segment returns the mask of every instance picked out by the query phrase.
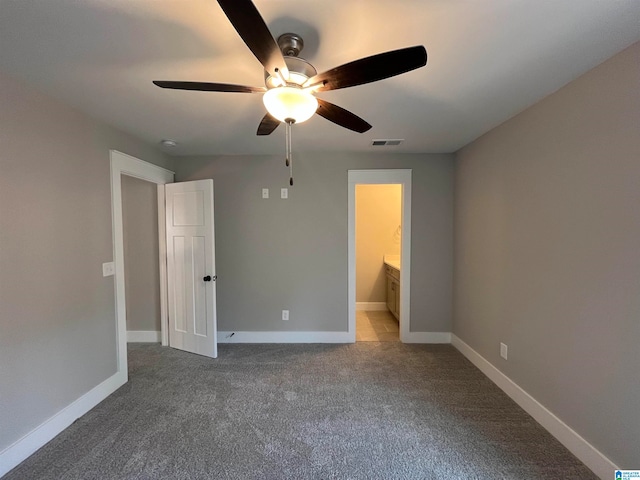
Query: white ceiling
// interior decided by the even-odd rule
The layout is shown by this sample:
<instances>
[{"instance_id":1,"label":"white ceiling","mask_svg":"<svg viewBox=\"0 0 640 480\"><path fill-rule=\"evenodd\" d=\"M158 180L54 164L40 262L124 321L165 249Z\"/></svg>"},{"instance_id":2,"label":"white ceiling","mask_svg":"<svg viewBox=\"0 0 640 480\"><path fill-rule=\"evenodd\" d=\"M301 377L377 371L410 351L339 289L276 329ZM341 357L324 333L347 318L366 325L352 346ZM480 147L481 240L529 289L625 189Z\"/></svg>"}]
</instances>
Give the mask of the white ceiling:
<instances>
[{"instance_id":1,"label":"white ceiling","mask_svg":"<svg viewBox=\"0 0 640 480\"><path fill-rule=\"evenodd\" d=\"M453 152L634 42L640 41L640 0L254 0L274 37L289 31L300 34L306 42L303 56L321 72L364 56L420 44L426 47L429 59L426 67L381 82L318 94L322 98L346 108L374 125L364 135L348 131L317 116L293 129L295 151L375 151L370 145L373 138L405 138L399 147L381 147L396 152ZM152 80L208 81L263 86L263 70L213 0L0 0L0 71L19 78L97 118L155 144L165 138L179 142L171 154L280 154L284 148L284 128L278 128L269 138L254 135L265 110L259 94L170 91L153 86Z\"/></svg>"}]
</instances>

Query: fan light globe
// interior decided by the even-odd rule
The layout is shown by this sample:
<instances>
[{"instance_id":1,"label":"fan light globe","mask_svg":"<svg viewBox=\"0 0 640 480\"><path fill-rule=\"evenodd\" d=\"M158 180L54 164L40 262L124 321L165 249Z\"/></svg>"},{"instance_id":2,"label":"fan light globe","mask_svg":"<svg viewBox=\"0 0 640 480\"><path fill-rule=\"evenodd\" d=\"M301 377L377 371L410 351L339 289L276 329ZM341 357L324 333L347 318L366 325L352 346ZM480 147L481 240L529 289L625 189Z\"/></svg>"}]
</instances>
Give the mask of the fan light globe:
<instances>
[{"instance_id":1,"label":"fan light globe","mask_svg":"<svg viewBox=\"0 0 640 480\"><path fill-rule=\"evenodd\" d=\"M285 86L271 89L266 92L263 97L263 101L266 108L270 115L284 123L288 119L293 119L296 123L300 123L309 119L316 111L318 107L318 101L311 93L300 88Z\"/></svg>"}]
</instances>

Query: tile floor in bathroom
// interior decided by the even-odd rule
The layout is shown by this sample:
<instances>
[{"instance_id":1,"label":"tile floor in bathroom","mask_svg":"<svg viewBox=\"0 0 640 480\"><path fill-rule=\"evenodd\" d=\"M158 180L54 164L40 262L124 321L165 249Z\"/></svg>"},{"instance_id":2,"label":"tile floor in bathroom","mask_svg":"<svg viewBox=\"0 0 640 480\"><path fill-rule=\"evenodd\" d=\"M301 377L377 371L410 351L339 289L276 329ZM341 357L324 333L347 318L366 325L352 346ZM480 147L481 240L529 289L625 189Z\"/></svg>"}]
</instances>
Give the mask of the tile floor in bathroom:
<instances>
[{"instance_id":1,"label":"tile floor in bathroom","mask_svg":"<svg viewBox=\"0 0 640 480\"><path fill-rule=\"evenodd\" d=\"M391 313L386 311L356 311L356 341L399 342L399 323Z\"/></svg>"}]
</instances>

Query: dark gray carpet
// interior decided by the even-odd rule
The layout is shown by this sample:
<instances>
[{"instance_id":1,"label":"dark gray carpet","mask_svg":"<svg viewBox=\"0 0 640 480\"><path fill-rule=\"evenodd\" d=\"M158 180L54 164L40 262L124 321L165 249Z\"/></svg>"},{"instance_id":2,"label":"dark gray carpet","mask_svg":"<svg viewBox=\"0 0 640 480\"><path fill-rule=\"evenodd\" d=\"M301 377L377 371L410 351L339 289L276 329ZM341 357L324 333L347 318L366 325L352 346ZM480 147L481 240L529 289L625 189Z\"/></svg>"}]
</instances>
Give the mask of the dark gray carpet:
<instances>
[{"instance_id":1,"label":"dark gray carpet","mask_svg":"<svg viewBox=\"0 0 640 480\"><path fill-rule=\"evenodd\" d=\"M154 345L133 345L129 347L130 381L5 477L9 480L24 479L332 479L597 479L591 472L450 345L407 345L399 343L359 343L348 345L219 345L219 358L214 360Z\"/></svg>"}]
</instances>

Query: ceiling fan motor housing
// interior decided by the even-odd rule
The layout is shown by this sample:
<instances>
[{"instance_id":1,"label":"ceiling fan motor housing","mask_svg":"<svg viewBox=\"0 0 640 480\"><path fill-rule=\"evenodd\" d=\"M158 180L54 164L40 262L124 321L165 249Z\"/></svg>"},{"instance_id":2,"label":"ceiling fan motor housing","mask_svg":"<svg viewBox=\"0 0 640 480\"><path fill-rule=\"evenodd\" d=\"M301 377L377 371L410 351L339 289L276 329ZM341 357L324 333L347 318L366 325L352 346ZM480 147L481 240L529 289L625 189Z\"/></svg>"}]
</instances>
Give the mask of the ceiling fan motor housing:
<instances>
[{"instance_id":1,"label":"ceiling fan motor housing","mask_svg":"<svg viewBox=\"0 0 640 480\"><path fill-rule=\"evenodd\" d=\"M277 40L278 45L282 53L289 72L288 84L300 86L308 79L316 75L317 71L311 64L302 58L298 57L304 46L303 40L299 35L292 33L286 33L279 36ZM279 78L272 77L265 69L265 84L268 89L281 86L281 82Z\"/></svg>"},{"instance_id":2,"label":"ceiling fan motor housing","mask_svg":"<svg viewBox=\"0 0 640 480\"><path fill-rule=\"evenodd\" d=\"M277 43L284 57L290 56L297 57L304 47L304 42L302 38L298 35L294 33L286 33L279 36L277 40Z\"/></svg>"},{"instance_id":3,"label":"ceiling fan motor housing","mask_svg":"<svg viewBox=\"0 0 640 480\"><path fill-rule=\"evenodd\" d=\"M307 61L299 57L285 56L284 60L289 70L289 74L288 83L300 86L308 79L316 75L317 73L316 69ZM277 77L272 77L265 69L265 84L268 89L270 89L281 85L281 80Z\"/></svg>"}]
</instances>

